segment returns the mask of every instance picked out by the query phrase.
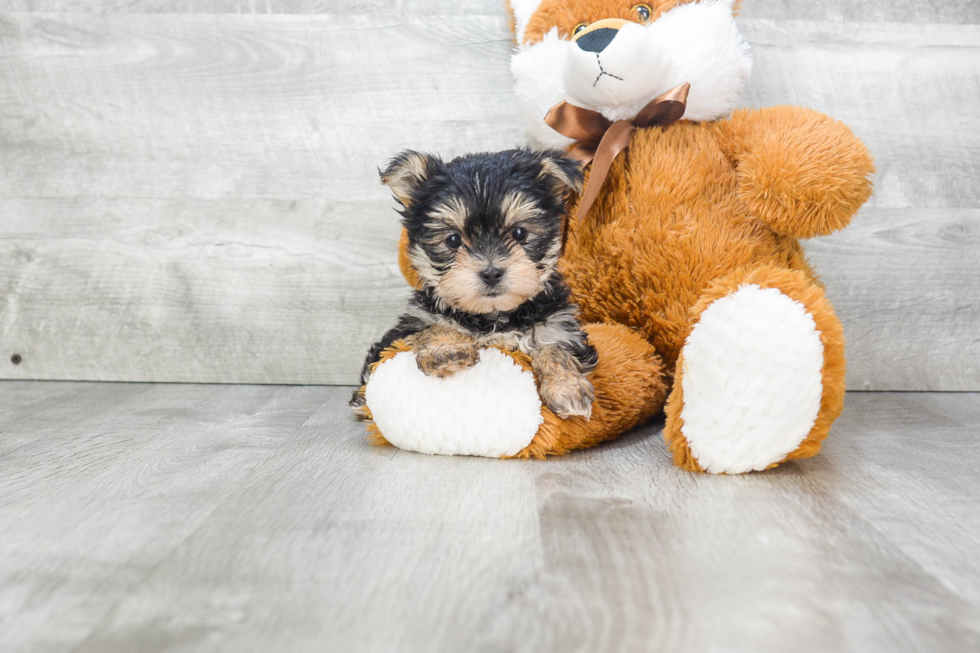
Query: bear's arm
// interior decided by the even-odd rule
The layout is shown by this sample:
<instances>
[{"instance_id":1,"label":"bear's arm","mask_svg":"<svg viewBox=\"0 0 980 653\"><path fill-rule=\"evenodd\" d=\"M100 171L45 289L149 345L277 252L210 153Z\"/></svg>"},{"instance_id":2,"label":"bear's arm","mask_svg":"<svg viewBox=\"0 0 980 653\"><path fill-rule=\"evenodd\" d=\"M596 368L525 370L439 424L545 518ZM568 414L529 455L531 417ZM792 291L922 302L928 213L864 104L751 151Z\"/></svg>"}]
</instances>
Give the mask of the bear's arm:
<instances>
[{"instance_id":1,"label":"bear's arm","mask_svg":"<svg viewBox=\"0 0 980 653\"><path fill-rule=\"evenodd\" d=\"M726 153L737 166L740 198L754 215L769 225L776 233L797 238L805 238L832 233L846 226L871 193L870 175L874 172L873 159L865 146L846 125L816 111L794 106L778 106L758 110L744 109L733 112L730 118L717 123L719 138Z\"/></svg>"}]
</instances>

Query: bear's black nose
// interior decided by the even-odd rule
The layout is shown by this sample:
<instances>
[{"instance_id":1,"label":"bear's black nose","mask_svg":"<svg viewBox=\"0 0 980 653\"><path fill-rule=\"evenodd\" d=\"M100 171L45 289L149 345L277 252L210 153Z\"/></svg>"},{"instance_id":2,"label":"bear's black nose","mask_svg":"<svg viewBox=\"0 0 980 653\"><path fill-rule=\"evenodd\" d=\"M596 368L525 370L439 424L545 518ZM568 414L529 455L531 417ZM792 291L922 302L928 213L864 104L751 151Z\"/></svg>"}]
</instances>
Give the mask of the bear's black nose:
<instances>
[{"instance_id":1,"label":"bear's black nose","mask_svg":"<svg viewBox=\"0 0 980 653\"><path fill-rule=\"evenodd\" d=\"M482 270L479 274L481 278L489 287L495 287L505 272L499 268L492 266L488 266Z\"/></svg>"},{"instance_id":2,"label":"bear's black nose","mask_svg":"<svg viewBox=\"0 0 980 653\"><path fill-rule=\"evenodd\" d=\"M603 51L616 36L619 33L617 29L603 27L587 33L578 38L576 42L579 48L585 51L597 53Z\"/></svg>"}]
</instances>

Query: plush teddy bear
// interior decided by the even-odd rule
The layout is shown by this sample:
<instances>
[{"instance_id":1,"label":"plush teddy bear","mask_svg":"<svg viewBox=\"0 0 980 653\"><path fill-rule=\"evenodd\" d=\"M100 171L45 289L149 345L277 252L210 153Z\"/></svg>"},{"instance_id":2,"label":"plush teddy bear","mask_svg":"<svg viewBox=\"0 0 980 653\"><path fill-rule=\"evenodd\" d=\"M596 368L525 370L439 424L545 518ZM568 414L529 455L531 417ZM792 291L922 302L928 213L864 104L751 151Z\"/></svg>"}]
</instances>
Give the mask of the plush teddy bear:
<instances>
[{"instance_id":1,"label":"plush teddy bear","mask_svg":"<svg viewBox=\"0 0 980 653\"><path fill-rule=\"evenodd\" d=\"M677 465L688 470L734 473L765 469L785 460L814 456L843 407L845 362L842 328L798 240L843 229L871 193L872 158L858 138L843 124L815 111L791 106L734 110L751 66L749 48L737 30L732 0L655 0L638 4L631 0L510 0L517 46L512 62L517 98L530 138L541 147L566 147L587 166L586 188L569 232L561 269L586 320L626 325L644 335L664 361L672 388L667 401L664 436Z\"/></svg>"},{"instance_id":2,"label":"plush teddy bear","mask_svg":"<svg viewBox=\"0 0 980 653\"><path fill-rule=\"evenodd\" d=\"M595 372L596 405L622 419L604 419L604 410L593 411L592 420L533 417L534 410L544 414L519 355L503 352L435 389L413 370L403 344L386 352L366 388L377 442L397 433L397 446L430 452L490 455L543 455L598 444L665 408L664 437L678 467L693 471L740 474L816 454L843 405L845 364L842 328L798 240L842 229L871 194L872 157L846 126L812 110L786 106L755 110L733 110L751 67L750 51L737 30L732 0L635 2L611 0L510 0L517 47L512 62L517 97L530 139L538 146L566 148L586 166L586 185L569 220L561 268L585 321L604 323L586 328L601 361ZM411 415L435 397L445 424L433 430L433 413ZM526 420L509 414L491 428L480 428L522 402L528 403ZM487 391L509 384L516 392L490 400ZM403 273L414 282L403 239L400 261ZM523 424L518 442L501 445L519 424ZM510 370L512 378L501 386L498 373ZM669 394L659 381L659 357Z\"/></svg>"}]
</instances>

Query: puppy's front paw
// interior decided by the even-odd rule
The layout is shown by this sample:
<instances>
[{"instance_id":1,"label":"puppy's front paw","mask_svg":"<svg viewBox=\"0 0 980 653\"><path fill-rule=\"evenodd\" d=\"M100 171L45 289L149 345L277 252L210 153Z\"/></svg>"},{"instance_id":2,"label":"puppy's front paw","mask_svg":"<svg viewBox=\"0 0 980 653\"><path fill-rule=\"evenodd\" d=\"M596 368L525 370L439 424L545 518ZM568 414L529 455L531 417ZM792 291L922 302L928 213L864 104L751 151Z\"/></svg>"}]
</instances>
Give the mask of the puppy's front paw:
<instances>
[{"instance_id":1,"label":"puppy's front paw","mask_svg":"<svg viewBox=\"0 0 980 653\"><path fill-rule=\"evenodd\" d=\"M590 420L594 394L594 388L590 381L583 375L571 373L543 376L539 385L539 393L546 406L564 420L577 415Z\"/></svg>"},{"instance_id":2,"label":"puppy's front paw","mask_svg":"<svg viewBox=\"0 0 980 653\"><path fill-rule=\"evenodd\" d=\"M479 351L475 344L469 343L446 343L432 342L420 346L416 351L417 367L428 376L435 376L439 378L446 378L458 372L475 366L479 361Z\"/></svg>"},{"instance_id":3,"label":"puppy's front paw","mask_svg":"<svg viewBox=\"0 0 980 653\"><path fill-rule=\"evenodd\" d=\"M356 419L360 421L366 420L370 418L370 415L366 405L366 398L364 392L364 386L363 386L355 391L349 403L352 412Z\"/></svg>"}]
</instances>

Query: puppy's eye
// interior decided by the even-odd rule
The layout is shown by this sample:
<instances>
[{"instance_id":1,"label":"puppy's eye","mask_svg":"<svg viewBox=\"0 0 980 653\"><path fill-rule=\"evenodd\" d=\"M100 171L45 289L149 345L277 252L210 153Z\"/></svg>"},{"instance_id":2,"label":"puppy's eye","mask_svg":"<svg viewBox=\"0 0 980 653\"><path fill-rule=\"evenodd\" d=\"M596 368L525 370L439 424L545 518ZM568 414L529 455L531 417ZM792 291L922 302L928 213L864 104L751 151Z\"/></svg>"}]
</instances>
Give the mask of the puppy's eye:
<instances>
[{"instance_id":1,"label":"puppy's eye","mask_svg":"<svg viewBox=\"0 0 980 653\"><path fill-rule=\"evenodd\" d=\"M528 234L527 230L523 227L519 226L514 228L512 232L512 236L515 241L519 243L523 243L526 239Z\"/></svg>"},{"instance_id":2,"label":"puppy's eye","mask_svg":"<svg viewBox=\"0 0 980 653\"><path fill-rule=\"evenodd\" d=\"M586 23L580 23L576 25L575 26L572 31L572 36L574 36L578 34L587 27Z\"/></svg>"},{"instance_id":3,"label":"puppy's eye","mask_svg":"<svg viewBox=\"0 0 980 653\"><path fill-rule=\"evenodd\" d=\"M446 246L454 250L459 248L462 244L462 239L459 233L452 233L446 238L445 242Z\"/></svg>"},{"instance_id":4,"label":"puppy's eye","mask_svg":"<svg viewBox=\"0 0 980 653\"><path fill-rule=\"evenodd\" d=\"M649 20L652 14L651 7L646 4L642 3L633 6L631 10L637 14L641 21L645 22Z\"/></svg>"}]
</instances>

